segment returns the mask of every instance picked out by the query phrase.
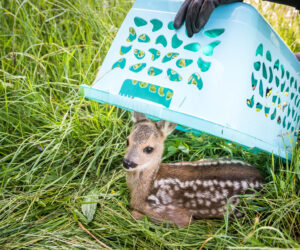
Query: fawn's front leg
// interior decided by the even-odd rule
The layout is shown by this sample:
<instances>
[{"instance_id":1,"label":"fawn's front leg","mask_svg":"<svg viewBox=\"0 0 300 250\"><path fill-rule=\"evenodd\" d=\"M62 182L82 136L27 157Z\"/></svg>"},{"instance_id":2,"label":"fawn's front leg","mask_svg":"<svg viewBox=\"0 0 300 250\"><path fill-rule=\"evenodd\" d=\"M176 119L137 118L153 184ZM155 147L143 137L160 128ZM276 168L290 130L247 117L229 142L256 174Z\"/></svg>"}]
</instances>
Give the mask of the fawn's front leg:
<instances>
[{"instance_id":1,"label":"fawn's front leg","mask_svg":"<svg viewBox=\"0 0 300 250\"><path fill-rule=\"evenodd\" d=\"M132 215L137 219L142 219L145 215L149 216L151 220L155 223L162 222L168 222L175 223L177 226L182 227L189 225L192 220L192 216L186 209L173 206L167 206L153 207L147 204L142 211L144 214L135 210L132 211Z\"/></svg>"},{"instance_id":2,"label":"fawn's front leg","mask_svg":"<svg viewBox=\"0 0 300 250\"><path fill-rule=\"evenodd\" d=\"M137 220L141 220L145 215L136 210L132 210L131 215Z\"/></svg>"}]
</instances>

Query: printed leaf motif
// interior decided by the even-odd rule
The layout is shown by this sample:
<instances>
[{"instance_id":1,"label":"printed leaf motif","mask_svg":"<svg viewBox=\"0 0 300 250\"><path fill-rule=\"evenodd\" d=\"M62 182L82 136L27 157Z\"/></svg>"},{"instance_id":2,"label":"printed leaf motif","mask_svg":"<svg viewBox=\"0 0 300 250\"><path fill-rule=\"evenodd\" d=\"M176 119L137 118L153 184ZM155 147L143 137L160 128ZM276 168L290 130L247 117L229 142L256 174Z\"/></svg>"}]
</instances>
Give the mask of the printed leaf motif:
<instances>
[{"instance_id":1,"label":"printed leaf motif","mask_svg":"<svg viewBox=\"0 0 300 250\"><path fill-rule=\"evenodd\" d=\"M272 60L272 59L270 51L267 51L266 54L266 59L271 62Z\"/></svg>"},{"instance_id":2,"label":"printed leaf motif","mask_svg":"<svg viewBox=\"0 0 300 250\"><path fill-rule=\"evenodd\" d=\"M159 35L161 36L158 36L156 40L156 44L160 44L164 47L168 46L167 45L167 40L166 39L163 35Z\"/></svg>"},{"instance_id":3,"label":"printed leaf motif","mask_svg":"<svg viewBox=\"0 0 300 250\"><path fill-rule=\"evenodd\" d=\"M274 120L276 117L276 108L274 108L274 111L271 115L271 120Z\"/></svg>"},{"instance_id":4,"label":"printed leaf motif","mask_svg":"<svg viewBox=\"0 0 300 250\"><path fill-rule=\"evenodd\" d=\"M257 49L256 52L256 56L259 55L263 56L263 44L260 44Z\"/></svg>"},{"instance_id":5,"label":"printed leaf motif","mask_svg":"<svg viewBox=\"0 0 300 250\"><path fill-rule=\"evenodd\" d=\"M140 60L144 58L145 56L145 52L141 50L137 49L135 49L134 52L135 57Z\"/></svg>"},{"instance_id":6,"label":"printed leaf motif","mask_svg":"<svg viewBox=\"0 0 300 250\"><path fill-rule=\"evenodd\" d=\"M170 81L175 81L177 82L182 80L182 78L176 71L169 68L167 71L167 74Z\"/></svg>"},{"instance_id":7,"label":"printed leaf motif","mask_svg":"<svg viewBox=\"0 0 300 250\"><path fill-rule=\"evenodd\" d=\"M134 20L134 22L137 27L144 26L147 24L147 21L139 17L135 17Z\"/></svg>"},{"instance_id":8,"label":"printed leaf motif","mask_svg":"<svg viewBox=\"0 0 300 250\"><path fill-rule=\"evenodd\" d=\"M205 35L211 38L214 38L219 36L224 33L225 29L213 29L211 30L206 30L204 33Z\"/></svg>"},{"instance_id":9,"label":"printed leaf motif","mask_svg":"<svg viewBox=\"0 0 300 250\"><path fill-rule=\"evenodd\" d=\"M273 68L278 70L279 68L279 63L280 65L279 60L275 60L277 61L275 62Z\"/></svg>"},{"instance_id":10,"label":"printed leaf motif","mask_svg":"<svg viewBox=\"0 0 300 250\"><path fill-rule=\"evenodd\" d=\"M145 34L141 34L138 39L139 42L145 43L149 43L150 41L150 37L149 36Z\"/></svg>"},{"instance_id":11,"label":"printed leaf motif","mask_svg":"<svg viewBox=\"0 0 300 250\"><path fill-rule=\"evenodd\" d=\"M209 44L205 47L203 48L202 53L207 56L212 56L213 54L213 52L216 46L217 46L222 42L218 41L215 41Z\"/></svg>"},{"instance_id":12,"label":"printed leaf motif","mask_svg":"<svg viewBox=\"0 0 300 250\"><path fill-rule=\"evenodd\" d=\"M172 48L176 49L176 48L180 47L183 42L183 41L178 38L177 34L175 34L172 38Z\"/></svg>"},{"instance_id":13,"label":"printed leaf motif","mask_svg":"<svg viewBox=\"0 0 300 250\"><path fill-rule=\"evenodd\" d=\"M269 107L265 106L264 110L265 112L265 116L268 117L270 109Z\"/></svg>"},{"instance_id":14,"label":"printed leaf motif","mask_svg":"<svg viewBox=\"0 0 300 250\"><path fill-rule=\"evenodd\" d=\"M261 66L261 63L258 61L254 63L254 67L256 71L259 71Z\"/></svg>"},{"instance_id":15,"label":"printed leaf motif","mask_svg":"<svg viewBox=\"0 0 300 250\"><path fill-rule=\"evenodd\" d=\"M254 73L252 73L251 80L252 89L255 90L255 89L257 85L258 79L257 81L254 77Z\"/></svg>"},{"instance_id":16,"label":"printed leaf motif","mask_svg":"<svg viewBox=\"0 0 300 250\"><path fill-rule=\"evenodd\" d=\"M162 70L155 67L150 67L148 71L148 75L152 76L156 76L162 73Z\"/></svg>"},{"instance_id":17,"label":"printed leaf motif","mask_svg":"<svg viewBox=\"0 0 300 250\"><path fill-rule=\"evenodd\" d=\"M265 64L263 62L263 76L266 80L267 78L267 72Z\"/></svg>"},{"instance_id":18,"label":"printed leaf motif","mask_svg":"<svg viewBox=\"0 0 300 250\"><path fill-rule=\"evenodd\" d=\"M156 19L153 19L149 21L153 24L151 25L153 25L152 32L155 32L161 29L163 25L163 24L160 20Z\"/></svg>"},{"instance_id":19,"label":"printed leaf motif","mask_svg":"<svg viewBox=\"0 0 300 250\"><path fill-rule=\"evenodd\" d=\"M286 126L286 115L283 120L283 123L282 124L284 129Z\"/></svg>"},{"instance_id":20,"label":"printed leaf motif","mask_svg":"<svg viewBox=\"0 0 300 250\"><path fill-rule=\"evenodd\" d=\"M135 40L137 36L135 31L134 28L130 27L129 30L129 35L126 41L129 42L131 42Z\"/></svg>"},{"instance_id":21,"label":"printed leaf motif","mask_svg":"<svg viewBox=\"0 0 300 250\"><path fill-rule=\"evenodd\" d=\"M282 74L281 73L281 78L285 77L284 76L285 70L284 71L284 66L281 64L280 66Z\"/></svg>"},{"instance_id":22,"label":"printed leaf motif","mask_svg":"<svg viewBox=\"0 0 300 250\"><path fill-rule=\"evenodd\" d=\"M171 30L175 30L174 26L174 22L172 21L168 23L168 29Z\"/></svg>"},{"instance_id":23,"label":"printed leaf motif","mask_svg":"<svg viewBox=\"0 0 300 250\"><path fill-rule=\"evenodd\" d=\"M152 48L150 49L149 50L149 51L152 55L151 60L154 61L159 58L161 54L160 51L157 50L153 48Z\"/></svg>"},{"instance_id":24,"label":"printed leaf motif","mask_svg":"<svg viewBox=\"0 0 300 250\"><path fill-rule=\"evenodd\" d=\"M165 63L171 61L171 60L176 58L177 56L178 58L179 53L175 53L169 52L171 53L167 53L166 56L163 57L162 62L163 63Z\"/></svg>"},{"instance_id":25,"label":"printed leaf motif","mask_svg":"<svg viewBox=\"0 0 300 250\"><path fill-rule=\"evenodd\" d=\"M288 80L290 76L290 75L289 71L286 71L286 76Z\"/></svg>"},{"instance_id":26,"label":"printed leaf motif","mask_svg":"<svg viewBox=\"0 0 300 250\"><path fill-rule=\"evenodd\" d=\"M144 69L146 67L146 63L139 63L141 64L136 64L130 67L129 70L131 70L133 72L137 73Z\"/></svg>"},{"instance_id":27,"label":"printed leaf motif","mask_svg":"<svg viewBox=\"0 0 300 250\"><path fill-rule=\"evenodd\" d=\"M279 87L280 83L280 81L278 77L277 76L275 77L276 87Z\"/></svg>"},{"instance_id":28,"label":"printed leaf motif","mask_svg":"<svg viewBox=\"0 0 300 250\"><path fill-rule=\"evenodd\" d=\"M259 103L257 103L256 106L256 110L257 112L261 111L262 107L263 106Z\"/></svg>"},{"instance_id":29,"label":"printed leaf motif","mask_svg":"<svg viewBox=\"0 0 300 250\"><path fill-rule=\"evenodd\" d=\"M124 58L119 59L117 62L116 62L113 64L112 69L116 68L120 68L123 69L125 67L126 63L126 59Z\"/></svg>"},{"instance_id":30,"label":"printed leaf motif","mask_svg":"<svg viewBox=\"0 0 300 250\"><path fill-rule=\"evenodd\" d=\"M269 67L269 83L272 83L273 79L273 72L271 67Z\"/></svg>"},{"instance_id":31,"label":"printed leaf motif","mask_svg":"<svg viewBox=\"0 0 300 250\"><path fill-rule=\"evenodd\" d=\"M132 45L128 46L127 47L125 46L121 46L120 53L122 55L126 54L131 50L132 46Z\"/></svg>"},{"instance_id":32,"label":"printed leaf motif","mask_svg":"<svg viewBox=\"0 0 300 250\"><path fill-rule=\"evenodd\" d=\"M277 97L279 96L275 95L272 97L272 105L275 105L276 103Z\"/></svg>"},{"instance_id":33,"label":"printed leaf motif","mask_svg":"<svg viewBox=\"0 0 300 250\"><path fill-rule=\"evenodd\" d=\"M251 99L247 99L247 104L249 108L252 108L254 105L254 95L252 95Z\"/></svg>"},{"instance_id":34,"label":"printed leaf motif","mask_svg":"<svg viewBox=\"0 0 300 250\"><path fill-rule=\"evenodd\" d=\"M201 90L203 86L203 84L200 74L196 73L195 73L191 75L188 80L188 84L195 85L196 85L199 90Z\"/></svg>"},{"instance_id":35,"label":"printed leaf motif","mask_svg":"<svg viewBox=\"0 0 300 250\"><path fill-rule=\"evenodd\" d=\"M211 65L211 63L209 62L207 62L202 59L201 58L200 56L197 62L198 66L202 72L204 72L208 71Z\"/></svg>"},{"instance_id":36,"label":"printed leaf motif","mask_svg":"<svg viewBox=\"0 0 300 250\"><path fill-rule=\"evenodd\" d=\"M193 63L193 60L189 59L178 59L176 63L177 67L182 68L183 68L187 67Z\"/></svg>"},{"instance_id":37,"label":"printed leaf motif","mask_svg":"<svg viewBox=\"0 0 300 250\"><path fill-rule=\"evenodd\" d=\"M184 45L184 49L194 52L196 52L200 50L200 44L198 43L191 43L189 44L185 46Z\"/></svg>"},{"instance_id":38,"label":"printed leaf motif","mask_svg":"<svg viewBox=\"0 0 300 250\"><path fill-rule=\"evenodd\" d=\"M271 95L272 91L272 88L268 88L267 86L266 93L266 98L267 98Z\"/></svg>"}]
</instances>

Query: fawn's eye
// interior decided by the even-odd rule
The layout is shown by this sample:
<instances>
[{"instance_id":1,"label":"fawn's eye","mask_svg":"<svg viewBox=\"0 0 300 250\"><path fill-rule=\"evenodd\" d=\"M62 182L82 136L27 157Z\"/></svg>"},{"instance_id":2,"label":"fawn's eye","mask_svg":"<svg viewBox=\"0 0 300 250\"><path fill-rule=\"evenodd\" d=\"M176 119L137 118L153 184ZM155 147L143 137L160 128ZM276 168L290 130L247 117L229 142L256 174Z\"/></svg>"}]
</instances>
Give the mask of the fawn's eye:
<instances>
[{"instance_id":1,"label":"fawn's eye","mask_svg":"<svg viewBox=\"0 0 300 250\"><path fill-rule=\"evenodd\" d=\"M129 140L127 138L126 143L127 148L129 145Z\"/></svg>"},{"instance_id":2,"label":"fawn's eye","mask_svg":"<svg viewBox=\"0 0 300 250\"><path fill-rule=\"evenodd\" d=\"M153 152L154 148L153 147L149 147L149 146L145 148L144 148L143 152L149 154L151 154Z\"/></svg>"}]
</instances>

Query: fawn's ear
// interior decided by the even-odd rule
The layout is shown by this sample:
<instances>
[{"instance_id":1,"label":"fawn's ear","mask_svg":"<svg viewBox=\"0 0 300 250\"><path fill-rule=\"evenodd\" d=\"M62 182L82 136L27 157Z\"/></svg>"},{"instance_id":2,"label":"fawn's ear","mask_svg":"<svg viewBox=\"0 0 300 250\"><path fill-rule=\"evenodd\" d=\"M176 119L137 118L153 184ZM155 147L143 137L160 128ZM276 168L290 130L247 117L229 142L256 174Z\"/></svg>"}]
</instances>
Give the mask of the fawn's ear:
<instances>
[{"instance_id":1,"label":"fawn's ear","mask_svg":"<svg viewBox=\"0 0 300 250\"><path fill-rule=\"evenodd\" d=\"M148 120L148 119L144 114L136 112L133 112L132 117L133 122L136 123L143 120Z\"/></svg>"},{"instance_id":2,"label":"fawn's ear","mask_svg":"<svg viewBox=\"0 0 300 250\"><path fill-rule=\"evenodd\" d=\"M161 131L164 135L166 137L173 132L174 129L176 128L177 124L171 122L165 121L159 121L158 123L157 121L157 126Z\"/></svg>"}]
</instances>

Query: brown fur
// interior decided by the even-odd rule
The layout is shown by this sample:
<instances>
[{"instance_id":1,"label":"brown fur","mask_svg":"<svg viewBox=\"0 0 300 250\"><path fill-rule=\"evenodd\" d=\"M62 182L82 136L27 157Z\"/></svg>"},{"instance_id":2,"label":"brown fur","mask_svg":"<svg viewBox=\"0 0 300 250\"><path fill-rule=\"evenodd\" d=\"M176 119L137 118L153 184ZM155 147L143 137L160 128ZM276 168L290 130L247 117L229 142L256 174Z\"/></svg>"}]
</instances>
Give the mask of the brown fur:
<instances>
[{"instance_id":1,"label":"brown fur","mask_svg":"<svg viewBox=\"0 0 300 250\"><path fill-rule=\"evenodd\" d=\"M135 218L140 219L146 214L154 221L166 221L173 222L179 226L185 226L189 224L194 217L201 218L223 218L227 208L226 203L231 204L233 213L235 211L235 205L239 204L239 199L235 196L248 192L249 188L259 189L264 181L258 170L248 164L240 161L227 159L205 159L195 162L184 162L172 164L161 164L161 159L163 151L163 144L166 137L175 128L175 124L170 123L163 121L156 123L149 120L143 115L134 113L135 124L131 133L128 138L129 144L124 158L134 162L136 167L127 169L127 181L131 197L132 214ZM144 152L146 147L152 147L154 151L148 154Z\"/></svg>"}]
</instances>

